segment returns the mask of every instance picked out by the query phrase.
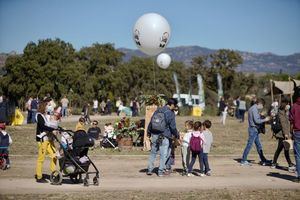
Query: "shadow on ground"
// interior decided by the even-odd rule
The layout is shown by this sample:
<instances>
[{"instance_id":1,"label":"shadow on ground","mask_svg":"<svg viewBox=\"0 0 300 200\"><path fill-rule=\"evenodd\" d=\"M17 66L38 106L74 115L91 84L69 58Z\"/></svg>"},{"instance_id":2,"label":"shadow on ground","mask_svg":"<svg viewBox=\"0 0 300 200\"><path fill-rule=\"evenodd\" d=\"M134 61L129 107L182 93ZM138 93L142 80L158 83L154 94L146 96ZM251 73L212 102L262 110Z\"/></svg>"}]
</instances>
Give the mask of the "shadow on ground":
<instances>
[{"instance_id":1,"label":"shadow on ground","mask_svg":"<svg viewBox=\"0 0 300 200\"><path fill-rule=\"evenodd\" d=\"M285 174L281 174L276 172L277 173L273 172L271 172L267 174L267 176L272 177L283 179L290 181L291 181L296 178L294 177L296 176L293 176Z\"/></svg>"}]
</instances>

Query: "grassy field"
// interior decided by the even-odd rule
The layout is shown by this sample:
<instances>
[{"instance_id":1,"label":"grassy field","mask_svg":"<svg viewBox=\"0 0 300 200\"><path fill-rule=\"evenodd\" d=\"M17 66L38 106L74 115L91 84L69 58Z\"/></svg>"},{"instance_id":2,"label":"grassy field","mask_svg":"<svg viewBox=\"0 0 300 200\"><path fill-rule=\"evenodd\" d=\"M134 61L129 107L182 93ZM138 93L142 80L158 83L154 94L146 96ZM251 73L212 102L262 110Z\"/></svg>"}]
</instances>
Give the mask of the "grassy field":
<instances>
[{"instance_id":1,"label":"grassy field","mask_svg":"<svg viewBox=\"0 0 300 200\"><path fill-rule=\"evenodd\" d=\"M248 137L247 128L247 122L243 123L239 123L236 119L229 117L224 127L219 121L219 117L204 117L198 118L182 116L178 116L176 119L178 130L183 130L184 126L184 122L189 119L198 120L202 121L206 119L211 120L213 124L211 130L213 134L214 141L211 153L213 155L241 155L245 146ZM37 155L37 146L35 140L35 131L36 125L30 124L28 125L16 126L8 127L7 130L11 135L13 140L13 143L10 149L12 155ZM270 126L267 126L267 132L265 135L261 134L261 140L266 154L274 154L276 146L276 141L272 136L270 129ZM93 155L116 154L148 154L147 152L143 152L140 148L135 148L130 151L118 151L110 149L102 149L98 148L90 152ZM108 122L113 122L116 120L112 118L108 119L104 117L102 120L100 117L100 127L103 134L104 124ZM68 129L74 129L77 122L62 122L61 126ZM251 152L252 154L256 154L254 147ZM135 118L136 121L141 118Z\"/></svg>"}]
</instances>

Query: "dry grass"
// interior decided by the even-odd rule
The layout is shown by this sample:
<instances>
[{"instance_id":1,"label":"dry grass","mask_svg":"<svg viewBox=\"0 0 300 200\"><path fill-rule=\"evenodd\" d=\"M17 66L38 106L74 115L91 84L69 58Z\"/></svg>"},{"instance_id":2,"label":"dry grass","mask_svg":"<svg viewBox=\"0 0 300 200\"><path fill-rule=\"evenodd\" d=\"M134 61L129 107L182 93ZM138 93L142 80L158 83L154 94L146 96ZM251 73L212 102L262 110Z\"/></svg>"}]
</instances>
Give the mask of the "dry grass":
<instances>
[{"instance_id":1,"label":"dry grass","mask_svg":"<svg viewBox=\"0 0 300 200\"><path fill-rule=\"evenodd\" d=\"M241 155L245 146L248 137L247 128L247 123L240 123L233 118L229 117L225 126L221 125L219 121L219 117L203 117L199 118L191 117L182 117L180 116L176 118L178 130L183 130L184 126L184 122L189 119L198 120L202 121L208 119L212 121L213 125L211 129L214 137L214 141L213 146L211 153L213 155ZM35 140L35 129L36 125L29 124L31 125L26 125L6 128L13 138L13 143L10 149L11 154L20 155L35 155L37 152L37 148ZM261 140L266 154L273 154L275 150L276 146L276 140L271 138L271 133L269 129L265 135L261 135ZM147 152L143 152L140 148L136 148L131 151L123 151L121 152L110 149L96 149L90 153L93 155L106 154L148 154ZM74 129L76 122L62 122L62 126L68 129ZM108 122L114 122L114 119L104 119L100 121L100 127L103 131L104 124ZM255 149L254 147L250 153L255 153Z\"/></svg>"}]
</instances>

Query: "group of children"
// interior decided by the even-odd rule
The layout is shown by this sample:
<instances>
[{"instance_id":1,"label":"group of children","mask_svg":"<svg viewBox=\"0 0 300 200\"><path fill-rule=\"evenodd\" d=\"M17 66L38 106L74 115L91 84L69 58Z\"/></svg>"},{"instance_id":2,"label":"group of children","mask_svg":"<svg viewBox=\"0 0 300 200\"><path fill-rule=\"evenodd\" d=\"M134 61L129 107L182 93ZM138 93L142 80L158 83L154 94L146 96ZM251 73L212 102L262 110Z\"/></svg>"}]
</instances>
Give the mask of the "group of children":
<instances>
[{"instance_id":1,"label":"group of children","mask_svg":"<svg viewBox=\"0 0 300 200\"><path fill-rule=\"evenodd\" d=\"M181 152L182 160L183 171L183 175L189 176L193 176L193 167L198 156L199 159L200 169L200 176L206 176L204 175L211 176L211 170L209 166L208 157L213 140L213 137L210 129L212 125L211 121L206 120L202 123L199 121L194 122L190 120L185 122L185 127L186 131L180 133ZM189 160L191 156L191 161Z\"/></svg>"}]
</instances>

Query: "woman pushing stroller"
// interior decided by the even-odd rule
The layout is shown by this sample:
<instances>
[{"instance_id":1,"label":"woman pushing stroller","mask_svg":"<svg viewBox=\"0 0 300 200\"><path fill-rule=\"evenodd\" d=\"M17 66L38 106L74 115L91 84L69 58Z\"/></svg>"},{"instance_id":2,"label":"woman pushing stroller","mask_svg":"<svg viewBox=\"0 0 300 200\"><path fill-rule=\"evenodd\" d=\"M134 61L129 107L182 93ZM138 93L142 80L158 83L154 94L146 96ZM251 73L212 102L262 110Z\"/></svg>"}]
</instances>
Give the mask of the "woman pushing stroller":
<instances>
[{"instance_id":1,"label":"woman pushing stroller","mask_svg":"<svg viewBox=\"0 0 300 200\"><path fill-rule=\"evenodd\" d=\"M50 99L46 99L46 100L40 103L39 105L38 112L36 116L37 125L36 132L36 140L38 144L38 155L36 167L36 182L41 183L47 183L48 181L44 178L42 174L43 168L43 163L45 159L47 153L50 157L51 161L50 162L50 168L51 172L55 171L56 169L56 160L57 162L56 154L56 150L54 145L53 134L57 134L58 125L57 121L57 119L55 123L55 119L51 122L50 117L46 112L48 103ZM53 117L58 117L57 115L53 115Z\"/></svg>"}]
</instances>

